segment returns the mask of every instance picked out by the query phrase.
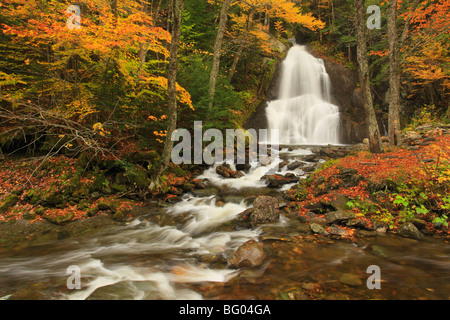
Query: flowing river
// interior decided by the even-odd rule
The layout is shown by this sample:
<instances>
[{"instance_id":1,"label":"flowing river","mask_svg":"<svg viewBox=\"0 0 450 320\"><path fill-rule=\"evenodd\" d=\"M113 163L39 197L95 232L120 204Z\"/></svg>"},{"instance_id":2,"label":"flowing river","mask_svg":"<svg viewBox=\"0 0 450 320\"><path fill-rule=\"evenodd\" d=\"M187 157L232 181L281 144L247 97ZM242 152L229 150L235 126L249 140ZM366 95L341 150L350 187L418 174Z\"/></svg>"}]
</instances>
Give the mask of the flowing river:
<instances>
[{"instance_id":1,"label":"flowing river","mask_svg":"<svg viewBox=\"0 0 450 320\"><path fill-rule=\"evenodd\" d=\"M156 207L127 224L106 226L90 233L47 242L6 244L0 248L0 297L12 299L394 299L448 299L450 295L450 246L441 240L429 238L424 241L416 241L387 233L374 236L358 237L355 241L334 239L312 235L307 225L281 214L279 222L252 228L238 228L232 223L238 214L251 206L255 195L266 194L282 200L282 191L291 185L286 185L281 188L267 188L262 176L278 163L265 166L255 165L240 179L227 179L218 175L212 167L204 171L198 178L208 180L208 188L196 193L185 194L180 202L161 208ZM250 239L259 239L268 253L266 261L257 268L231 269L226 260L239 246ZM378 266L381 272L380 289L369 289L365 283L371 274L366 271L370 265ZM77 266L81 274L81 289L68 289L68 266ZM280 160L292 161L311 152L307 147L280 151ZM288 171L285 166L279 169L280 173L292 172L304 178L307 174L299 169ZM166 224L156 220L156 216L168 219Z\"/></svg>"}]
</instances>

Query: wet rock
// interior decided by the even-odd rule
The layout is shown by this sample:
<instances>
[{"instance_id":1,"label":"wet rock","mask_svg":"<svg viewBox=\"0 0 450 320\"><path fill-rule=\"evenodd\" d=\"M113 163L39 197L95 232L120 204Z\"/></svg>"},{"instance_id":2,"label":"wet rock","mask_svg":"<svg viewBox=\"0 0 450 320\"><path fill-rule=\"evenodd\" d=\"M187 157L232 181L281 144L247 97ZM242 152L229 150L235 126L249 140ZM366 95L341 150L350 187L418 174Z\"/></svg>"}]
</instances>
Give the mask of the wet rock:
<instances>
[{"instance_id":1,"label":"wet rock","mask_svg":"<svg viewBox=\"0 0 450 320\"><path fill-rule=\"evenodd\" d=\"M378 234L377 231L362 230L358 230L357 233L359 236L364 237L372 237L377 235Z\"/></svg>"},{"instance_id":2,"label":"wet rock","mask_svg":"<svg viewBox=\"0 0 450 320\"><path fill-rule=\"evenodd\" d=\"M253 210L250 216L251 225L255 225L263 223L278 222L280 214L278 201L276 198L268 196L260 196L255 199L253 206Z\"/></svg>"},{"instance_id":3,"label":"wet rock","mask_svg":"<svg viewBox=\"0 0 450 320\"><path fill-rule=\"evenodd\" d=\"M247 163L243 163L245 164L236 164L235 167L236 165L236 170L241 171L243 171L248 172L251 168L251 164Z\"/></svg>"},{"instance_id":4,"label":"wet rock","mask_svg":"<svg viewBox=\"0 0 450 320\"><path fill-rule=\"evenodd\" d=\"M182 198L180 196L177 196L173 197L169 197L166 201L171 204L174 204L182 201Z\"/></svg>"},{"instance_id":5,"label":"wet rock","mask_svg":"<svg viewBox=\"0 0 450 320\"><path fill-rule=\"evenodd\" d=\"M195 189L195 185L196 184L187 182L182 185L182 190L185 192L189 192Z\"/></svg>"},{"instance_id":6,"label":"wet rock","mask_svg":"<svg viewBox=\"0 0 450 320\"><path fill-rule=\"evenodd\" d=\"M266 175L261 178L262 179L266 181L268 187L271 188L279 188L288 183L296 182L300 179L299 178L292 174L288 174L285 176L278 174L275 174L271 175Z\"/></svg>"},{"instance_id":7,"label":"wet rock","mask_svg":"<svg viewBox=\"0 0 450 320\"><path fill-rule=\"evenodd\" d=\"M410 221L410 222L414 224L415 227L416 225L416 228L420 230L425 229L427 224L426 221L425 221L421 219L415 218Z\"/></svg>"},{"instance_id":8,"label":"wet rock","mask_svg":"<svg viewBox=\"0 0 450 320\"><path fill-rule=\"evenodd\" d=\"M123 209L119 209L121 210L117 210L117 212L112 216L113 220L120 222L125 222L131 219L132 218L131 211L129 210Z\"/></svg>"},{"instance_id":9,"label":"wet rock","mask_svg":"<svg viewBox=\"0 0 450 320\"><path fill-rule=\"evenodd\" d=\"M204 189L206 188L206 184L205 184L204 180L197 179L193 179L192 182L194 185L196 189Z\"/></svg>"},{"instance_id":10,"label":"wet rock","mask_svg":"<svg viewBox=\"0 0 450 320\"><path fill-rule=\"evenodd\" d=\"M218 194L219 190L217 188L213 187L208 187L210 188L198 189L194 190L191 192L194 196L199 197L207 197L209 196Z\"/></svg>"},{"instance_id":11,"label":"wet rock","mask_svg":"<svg viewBox=\"0 0 450 320\"><path fill-rule=\"evenodd\" d=\"M314 166L306 166L301 169L305 172L309 172L307 173L312 172L316 169L316 166L312 165Z\"/></svg>"},{"instance_id":12,"label":"wet rock","mask_svg":"<svg viewBox=\"0 0 450 320\"><path fill-rule=\"evenodd\" d=\"M346 225L348 226L348 227L360 229L373 229L369 227L369 221L360 219L351 219L349 220L348 221Z\"/></svg>"},{"instance_id":13,"label":"wet rock","mask_svg":"<svg viewBox=\"0 0 450 320\"><path fill-rule=\"evenodd\" d=\"M312 162L318 162L320 160L320 156L313 154L312 155L308 155L303 158L305 160L303 161Z\"/></svg>"},{"instance_id":14,"label":"wet rock","mask_svg":"<svg viewBox=\"0 0 450 320\"><path fill-rule=\"evenodd\" d=\"M340 282L349 286L355 287L360 286L364 283L362 281L360 278L353 274L345 273L347 274L342 274L339 279Z\"/></svg>"},{"instance_id":15,"label":"wet rock","mask_svg":"<svg viewBox=\"0 0 450 320\"><path fill-rule=\"evenodd\" d=\"M327 230L329 230L329 234L335 236L342 237L349 236L349 234L346 230L341 228L337 226L332 226Z\"/></svg>"},{"instance_id":16,"label":"wet rock","mask_svg":"<svg viewBox=\"0 0 450 320\"><path fill-rule=\"evenodd\" d=\"M405 237L412 238L418 240L420 240L424 238L423 234L421 233L413 223L409 222L408 222L406 223L405 223L398 228L397 233Z\"/></svg>"},{"instance_id":17,"label":"wet rock","mask_svg":"<svg viewBox=\"0 0 450 320\"><path fill-rule=\"evenodd\" d=\"M325 232L325 230L322 225L316 223L312 223L310 226L310 228L313 233L320 234L324 234Z\"/></svg>"},{"instance_id":18,"label":"wet rock","mask_svg":"<svg viewBox=\"0 0 450 320\"><path fill-rule=\"evenodd\" d=\"M267 255L263 248L262 244L254 240L250 240L240 246L232 256L228 260L229 264L233 267L241 268L244 267L255 267L261 265L264 261Z\"/></svg>"},{"instance_id":19,"label":"wet rock","mask_svg":"<svg viewBox=\"0 0 450 320\"><path fill-rule=\"evenodd\" d=\"M325 219L327 224L339 223L342 222L355 218L355 216L352 212L341 210L338 211L330 212L325 213Z\"/></svg>"},{"instance_id":20,"label":"wet rock","mask_svg":"<svg viewBox=\"0 0 450 320\"><path fill-rule=\"evenodd\" d=\"M287 169L290 170L294 170L304 165L304 163L300 161L297 161L297 160L287 165Z\"/></svg>"},{"instance_id":21,"label":"wet rock","mask_svg":"<svg viewBox=\"0 0 450 320\"><path fill-rule=\"evenodd\" d=\"M239 222L248 222L250 221L250 217L253 211L253 208L250 208L243 211L244 212L239 213L235 220Z\"/></svg>"},{"instance_id":22,"label":"wet rock","mask_svg":"<svg viewBox=\"0 0 450 320\"><path fill-rule=\"evenodd\" d=\"M245 175L241 172L232 170L229 164L223 164L216 167L216 173L226 178L239 178Z\"/></svg>"}]
</instances>

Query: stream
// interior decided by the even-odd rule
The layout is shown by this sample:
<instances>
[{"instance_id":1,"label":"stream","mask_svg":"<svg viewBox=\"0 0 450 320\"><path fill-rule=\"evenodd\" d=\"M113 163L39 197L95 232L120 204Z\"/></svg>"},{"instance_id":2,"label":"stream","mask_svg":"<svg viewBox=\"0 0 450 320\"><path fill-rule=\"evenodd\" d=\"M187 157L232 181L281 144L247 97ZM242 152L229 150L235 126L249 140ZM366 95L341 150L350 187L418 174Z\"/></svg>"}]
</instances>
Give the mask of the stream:
<instances>
[{"instance_id":1,"label":"stream","mask_svg":"<svg viewBox=\"0 0 450 320\"><path fill-rule=\"evenodd\" d=\"M238 227L232 223L239 213L251 207L254 197L262 194L277 197L282 203L282 191L288 189L292 184L285 185L281 188L268 188L261 178L271 169L278 167L277 162L264 166L255 164L242 178L227 179L218 175L213 167L207 169L197 178L207 180L207 188L183 195L181 201L139 216L130 223L106 226L88 234L44 242L12 245L0 248L0 298L5 299L149 299L153 300L226 299L275 299L296 300L319 299L450 299L450 245L428 236L426 241L418 241L387 233L357 238L353 241L336 239L311 234L308 224L281 215L279 222L251 228ZM258 267L234 269L229 266L227 259L240 245L252 239L261 241L268 255L264 263ZM311 148L280 149L280 160L292 162L311 153ZM81 276L81 289L68 289L68 266L78 266ZM369 289L365 282L372 274L367 272L368 267L374 265L380 268L380 289ZM284 165L278 170L282 175L291 172L302 178L308 174L300 169L288 171Z\"/></svg>"}]
</instances>

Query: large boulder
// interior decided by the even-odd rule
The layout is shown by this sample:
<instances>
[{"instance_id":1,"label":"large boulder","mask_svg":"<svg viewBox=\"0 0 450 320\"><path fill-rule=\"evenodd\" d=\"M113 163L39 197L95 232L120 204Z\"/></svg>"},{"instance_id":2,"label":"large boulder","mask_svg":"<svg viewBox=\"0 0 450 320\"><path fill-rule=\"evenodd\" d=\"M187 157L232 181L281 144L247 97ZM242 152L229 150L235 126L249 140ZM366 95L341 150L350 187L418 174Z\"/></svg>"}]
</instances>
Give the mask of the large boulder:
<instances>
[{"instance_id":1,"label":"large boulder","mask_svg":"<svg viewBox=\"0 0 450 320\"><path fill-rule=\"evenodd\" d=\"M268 196L258 196L253 203L253 210L250 216L250 222L254 225L265 223L278 222L280 214L278 201L276 198Z\"/></svg>"},{"instance_id":2,"label":"large boulder","mask_svg":"<svg viewBox=\"0 0 450 320\"><path fill-rule=\"evenodd\" d=\"M263 248L262 244L254 240L250 240L240 246L233 255L229 258L228 263L233 267L239 268L244 267L255 267L261 265L264 261L267 255Z\"/></svg>"},{"instance_id":3,"label":"large boulder","mask_svg":"<svg viewBox=\"0 0 450 320\"><path fill-rule=\"evenodd\" d=\"M408 222L406 223L405 223L398 228L397 233L405 237L412 238L418 240L420 240L424 238L423 234L421 233L413 223L409 222Z\"/></svg>"}]
</instances>

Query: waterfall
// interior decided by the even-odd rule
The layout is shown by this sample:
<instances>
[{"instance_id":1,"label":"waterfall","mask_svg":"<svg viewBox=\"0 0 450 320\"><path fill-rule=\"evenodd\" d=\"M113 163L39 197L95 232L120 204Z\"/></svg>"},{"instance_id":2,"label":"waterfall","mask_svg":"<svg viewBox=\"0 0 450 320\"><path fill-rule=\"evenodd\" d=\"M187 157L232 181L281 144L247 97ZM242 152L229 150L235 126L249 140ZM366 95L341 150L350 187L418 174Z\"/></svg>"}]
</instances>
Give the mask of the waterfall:
<instances>
[{"instance_id":1,"label":"waterfall","mask_svg":"<svg viewBox=\"0 0 450 320\"><path fill-rule=\"evenodd\" d=\"M279 143L292 145L305 144L339 144L339 114L338 107L331 103L330 88L330 81L322 60L316 58L308 53L305 46L294 45L289 51L282 65L282 72L278 100L269 102L266 111L268 122L268 129L279 129Z\"/></svg>"}]
</instances>

